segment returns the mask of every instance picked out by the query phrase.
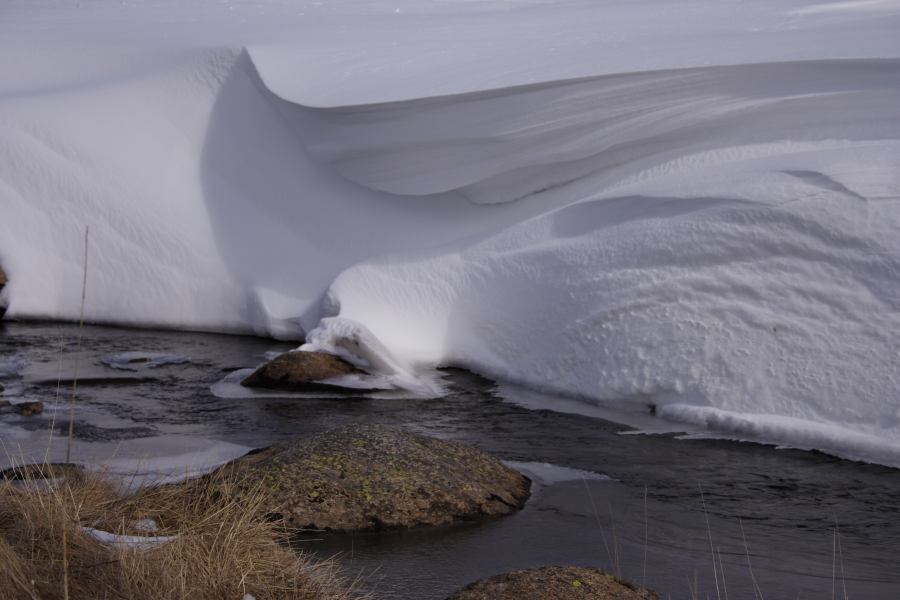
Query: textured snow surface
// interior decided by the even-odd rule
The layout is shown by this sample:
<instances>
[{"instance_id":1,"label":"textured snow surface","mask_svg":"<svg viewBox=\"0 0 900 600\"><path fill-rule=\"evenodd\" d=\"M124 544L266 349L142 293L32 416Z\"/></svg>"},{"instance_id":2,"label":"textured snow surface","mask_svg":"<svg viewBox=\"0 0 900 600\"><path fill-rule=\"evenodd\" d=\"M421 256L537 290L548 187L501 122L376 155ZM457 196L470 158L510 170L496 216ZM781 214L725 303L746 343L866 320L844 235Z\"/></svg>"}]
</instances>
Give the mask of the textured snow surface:
<instances>
[{"instance_id":1,"label":"textured snow surface","mask_svg":"<svg viewBox=\"0 0 900 600\"><path fill-rule=\"evenodd\" d=\"M9 0L0 11L0 260L11 281L3 292L12 317L76 318L80 303L84 227L90 225L87 316L96 321L264 333L343 353L406 388L437 385L421 374L432 365L458 365L538 390L579 398L585 403L654 407L657 417L728 436L825 450L849 457L900 466L900 1L841 1L481 1L213 2L58 2Z\"/></svg>"}]
</instances>

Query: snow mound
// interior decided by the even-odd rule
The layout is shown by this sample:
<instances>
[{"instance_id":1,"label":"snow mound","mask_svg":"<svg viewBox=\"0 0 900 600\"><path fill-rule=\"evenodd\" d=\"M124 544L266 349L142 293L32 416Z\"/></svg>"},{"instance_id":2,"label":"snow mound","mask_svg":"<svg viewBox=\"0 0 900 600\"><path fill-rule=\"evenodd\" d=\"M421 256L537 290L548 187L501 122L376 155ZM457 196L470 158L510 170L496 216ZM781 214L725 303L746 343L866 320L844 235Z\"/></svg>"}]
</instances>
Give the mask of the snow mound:
<instances>
[{"instance_id":1,"label":"snow mound","mask_svg":"<svg viewBox=\"0 0 900 600\"><path fill-rule=\"evenodd\" d=\"M458 365L539 390L579 398L586 404L629 403L654 409L657 416L721 433L804 447L900 466L900 366L900 40L897 2L659 2L446 2L246 3L226 12L210 0L176 4L186 19L172 19L175 3L72 5L12 0L0 30L0 197L0 260L11 281L5 290L11 317L74 319L80 305L84 227L90 225L86 317L94 321L268 334L344 355L400 387L440 393L423 373L436 365Z\"/></svg>"},{"instance_id":2,"label":"snow mound","mask_svg":"<svg viewBox=\"0 0 900 600\"><path fill-rule=\"evenodd\" d=\"M445 391L436 374L430 373L427 367L419 367L395 355L361 323L341 317L330 317L321 319L319 326L308 334L306 343L300 347L300 351L317 351L330 353L342 358L366 373L359 375L349 375L328 379L326 383L350 388L369 389L397 389L406 390L420 397L434 397L443 395Z\"/></svg>"}]
</instances>

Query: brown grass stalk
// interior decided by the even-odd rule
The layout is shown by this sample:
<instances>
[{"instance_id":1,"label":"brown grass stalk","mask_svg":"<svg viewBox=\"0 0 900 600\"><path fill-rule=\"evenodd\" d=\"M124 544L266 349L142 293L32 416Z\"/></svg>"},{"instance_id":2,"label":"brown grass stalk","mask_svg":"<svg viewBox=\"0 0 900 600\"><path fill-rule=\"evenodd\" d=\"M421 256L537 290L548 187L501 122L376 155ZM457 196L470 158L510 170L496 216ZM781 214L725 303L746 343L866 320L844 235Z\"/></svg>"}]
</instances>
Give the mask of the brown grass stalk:
<instances>
[{"instance_id":1,"label":"brown grass stalk","mask_svg":"<svg viewBox=\"0 0 900 600\"><path fill-rule=\"evenodd\" d=\"M124 495L120 486L103 477L72 471L59 478L23 473L19 481L0 481L0 588L9 600L119 599L142 600L184 599L199 600L241 600L247 593L259 600L344 600L356 597L337 573L336 566L298 554L284 546L280 524L268 521L259 509L263 492L231 494L231 482L221 480L198 486L162 486ZM83 528L92 527L120 535L149 535L172 536L172 540L149 549L114 547L95 540ZM140 531L135 522L149 518L155 519L161 530L150 535Z\"/></svg>"},{"instance_id":2,"label":"brown grass stalk","mask_svg":"<svg viewBox=\"0 0 900 600\"><path fill-rule=\"evenodd\" d=\"M80 309L79 328L76 351L74 361L74 371L69 414L68 433L66 452L66 463L71 462L71 452L74 433L74 425L75 407L77 396L77 387L80 358L84 327L84 316L87 285L89 228L85 227L84 247L83 280Z\"/></svg>"}]
</instances>

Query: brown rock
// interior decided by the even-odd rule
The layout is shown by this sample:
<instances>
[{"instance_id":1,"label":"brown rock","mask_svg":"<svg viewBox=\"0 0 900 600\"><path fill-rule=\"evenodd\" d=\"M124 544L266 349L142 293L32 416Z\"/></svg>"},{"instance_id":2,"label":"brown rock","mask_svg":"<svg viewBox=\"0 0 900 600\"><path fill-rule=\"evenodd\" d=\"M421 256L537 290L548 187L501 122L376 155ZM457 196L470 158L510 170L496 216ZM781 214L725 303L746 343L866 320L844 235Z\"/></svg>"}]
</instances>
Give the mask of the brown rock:
<instances>
[{"instance_id":1,"label":"brown rock","mask_svg":"<svg viewBox=\"0 0 900 600\"><path fill-rule=\"evenodd\" d=\"M283 444L240 458L222 469L230 476L218 480L237 481L238 489L250 491L264 489L268 496L262 509L269 514L281 518L289 529L319 529L335 531L350 531L448 524L458 521L507 514L521 508L529 495L530 480L492 456L464 445L376 425L351 425L289 444Z\"/></svg>"},{"instance_id":2,"label":"brown rock","mask_svg":"<svg viewBox=\"0 0 900 600\"><path fill-rule=\"evenodd\" d=\"M593 568L566 566L547 566L533 569L516 571L488 578L469 585L452 596L447 600L655 600L659 597L652 591L640 588L628 582Z\"/></svg>"},{"instance_id":3,"label":"brown rock","mask_svg":"<svg viewBox=\"0 0 900 600\"><path fill-rule=\"evenodd\" d=\"M14 405L17 412L23 416L33 416L42 413L44 409L44 404L40 401L34 401L32 402L28 402L18 403Z\"/></svg>"},{"instance_id":4,"label":"brown rock","mask_svg":"<svg viewBox=\"0 0 900 600\"><path fill-rule=\"evenodd\" d=\"M298 391L312 391L320 389L332 389L337 388L321 381L344 375L360 373L353 365L336 356L321 352L292 351L281 355L260 367L241 382L241 386Z\"/></svg>"}]
</instances>

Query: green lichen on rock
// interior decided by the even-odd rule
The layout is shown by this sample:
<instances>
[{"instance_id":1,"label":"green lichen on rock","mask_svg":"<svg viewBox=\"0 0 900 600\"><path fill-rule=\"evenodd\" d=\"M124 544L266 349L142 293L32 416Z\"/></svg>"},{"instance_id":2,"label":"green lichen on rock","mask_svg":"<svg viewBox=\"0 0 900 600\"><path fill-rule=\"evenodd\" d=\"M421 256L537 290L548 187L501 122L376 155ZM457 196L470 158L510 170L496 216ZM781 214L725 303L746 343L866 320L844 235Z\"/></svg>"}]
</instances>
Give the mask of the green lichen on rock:
<instances>
[{"instance_id":1,"label":"green lichen on rock","mask_svg":"<svg viewBox=\"0 0 900 600\"><path fill-rule=\"evenodd\" d=\"M265 509L283 520L287 528L347 531L449 524L456 521L510 513L523 505L529 494L530 481L492 456L468 446L377 425L352 425L288 444L281 444L241 458L223 468L224 473L249 493L263 487L267 497Z\"/></svg>"},{"instance_id":2,"label":"green lichen on rock","mask_svg":"<svg viewBox=\"0 0 900 600\"><path fill-rule=\"evenodd\" d=\"M658 600L657 594L594 568L567 566L547 566L511 572L481 580L468 586L451 596L448 600Z\"/></svg>"}]
</instances>

